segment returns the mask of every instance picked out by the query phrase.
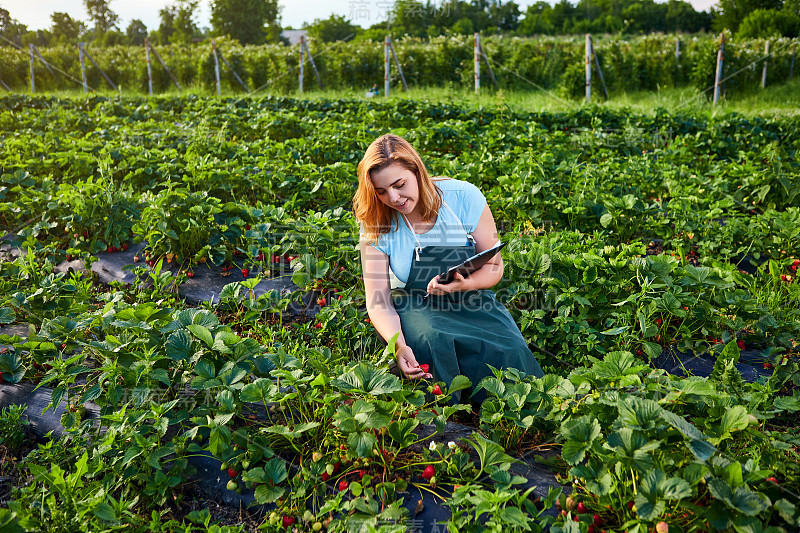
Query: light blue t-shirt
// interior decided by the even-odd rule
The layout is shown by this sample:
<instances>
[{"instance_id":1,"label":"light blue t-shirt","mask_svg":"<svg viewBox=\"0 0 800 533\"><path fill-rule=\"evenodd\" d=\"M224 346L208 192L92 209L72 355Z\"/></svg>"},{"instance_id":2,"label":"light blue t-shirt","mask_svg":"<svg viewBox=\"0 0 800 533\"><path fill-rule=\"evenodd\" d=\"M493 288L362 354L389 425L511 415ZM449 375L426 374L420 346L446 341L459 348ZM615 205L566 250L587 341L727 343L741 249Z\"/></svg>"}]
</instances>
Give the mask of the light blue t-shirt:
<instances>
[{"instance_id":1,"label":"light blue t-shirt","mask_svg":"<svg viewBox=\"0 0 800 533\"><path fill-rule=\"evenodd\" d=\"M454 179L434 180L435 185L442 191L443 202L447 205L440 208L434 227L426 233L416 235L420 246L462 246L468 244L468 235L476 229L481 215L486 205L486 198L477 187L469 182ZM395 213L390 232L380 236L373 247L389 256L391 288L402 287L407 282L417 242L412 232L399 213Z\"/></svg>"}]
</instances>

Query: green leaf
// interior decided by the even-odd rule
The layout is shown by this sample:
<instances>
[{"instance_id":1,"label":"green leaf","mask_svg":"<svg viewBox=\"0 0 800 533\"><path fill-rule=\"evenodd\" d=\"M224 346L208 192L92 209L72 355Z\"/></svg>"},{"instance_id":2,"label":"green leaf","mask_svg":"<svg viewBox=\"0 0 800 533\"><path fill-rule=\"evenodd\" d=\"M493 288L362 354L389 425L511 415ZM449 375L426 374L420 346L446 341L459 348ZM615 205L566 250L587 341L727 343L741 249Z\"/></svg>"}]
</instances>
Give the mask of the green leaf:
<instances>
[{"instance_id":1,"label":"green leaf","mask_svg":"<svg viewBox=\"0 0 800 533\"><path fill-rule=\"evenodd\" d=\"M185 360L192 356L194 352L192 348L192 338L187 334L185 330L180 330L173 333L169 336L165 345L166 351L166 355L171 359L175 361Z\"/></svg>"},{"instance_id":2,"label":"green leaf","mask_svg":"<svg viewBox=\"0 0 800 533\"><path fill-rule=\"evenodd\" d=\"M282 487L265 484L260 484L255 488L254 494L256 501L261 504L273 503L284 495L286 491L286 489Z\"/></svg>"},{"instance_id":3,"label":"green leaf","mask_svg":"<svg viewBox=\"0 0 800 533\"><path fill-rule=\"evenodd\" d=\"M390 394L398 391L402 389L402 385L399 378L389 373L386 368L380 368L366 362L362 362L348 372L344 374L338 379L331 380L331 384L344 392L353 392L367 394L375 396L382 394Z\"/></svg>"},{"instance_id":4,"label":"green leaf","mask_svg":"<svg viewBox=\"0 0 800 533\"><path fill-rule=\"evenodd\" d=\"M604 213L600 218L600 222L602 226L602 227L606 228L612 222L613 218L613 216L609 213Z\"/></svg>"},{"instance_id":5,"label":"green leaf","mask_svg":"<svg viewBox=\"0 0 800 533\"><path fill-rule=\"evenodd\" d=\"M213 337L209 329L204 326L195 324L187 325L187 329L196 337L205 343L208 347L212 347L214 343Z\"/></svg>"},{"instance_id":6,"label":"green leaf","mask_svg":"<svg viewBox=\"0 0 800 533\"><path fill-rule=\"evenodd\" d=\"M353 432L348 435L348 445L355 450L359 457L369 457L372 453L372 449L377 443L376 437L370 432Z\"/></svg>"},{"instance_id":7,"label":"green leaf","mask_svg":"<svg viewBox=\"0 0 800 533\"><path fill-rule=\"evenodd\" d=\"M748 412L744 406L740 405L737 405L733 407L726 409L720 424L720 432L722 435L745 429L749 426Z\"/></svg>"},{"instance_id":8,"label":"green leaf","mask_svg":"<svg viewBox=\"0 0 800 533\"><path fill-rule=\"evenodd\" d=\"M463 390L469 388L472 384L471 380L465 376L461 375L456 375L452 380L447 392L449 395L457 391Z\"/></svg>"},{"instance_id":9,"label":"green leaf","mask_svg":"<svg viewBox=\"0 0 800 533\"><path fill-rule=\"evenodd\" d=\"M105 521L115 523L119 521L111 505L105 502L100 502L92 511L95 516Z\"/></svg>"},{"instance_id":10,"label":"green leaf","mask_svg":"<svg viewBox=\"0 0 800 533\"><path fill-rule=\"evenodd\" d=\"M17 383L22 379L25 374L26 368L22 365L22 361L15 351L7 350L7 351L0 353L0 372L2 372L4 381L11 383Z\"/></svg>"},{"instance_id":11,"label":"green leaf","mask_svg":"<svg viewBox=\"0 0 800 533\"><path fill-rule=\"evenodd\" d=\"M569 464L574 465L580 463L585 457L585 453L589 450L596 439L600 436L601 430L600 425L597 419L588 415L580 418L568 420L561 425L561 434L565 437L566 441L562 447L562 458Z\"/></svg>"},{"instance_id":12,"label":"green leaf","mask_svg":"<svg viewBox=\"0 0 800 533\"><path fill-rule=\"evenodd\" d=\"M257 380L244 386L240 392L240 400L243 402L267 402L271 398L272 392L276 390L277 388L271 380L266 378L258 378Z\"/></svg>"},{"instance_id":13,"label":"green leaf","mask_svg":"<svg viewBox=\"0 0 800 533\"><path fill-rule=\"evenodd\" d=\"M13 323L16 319L15 313L13 309L8 307L0 307L0 324L9 324Z\"/></svg>"}]
</instances>

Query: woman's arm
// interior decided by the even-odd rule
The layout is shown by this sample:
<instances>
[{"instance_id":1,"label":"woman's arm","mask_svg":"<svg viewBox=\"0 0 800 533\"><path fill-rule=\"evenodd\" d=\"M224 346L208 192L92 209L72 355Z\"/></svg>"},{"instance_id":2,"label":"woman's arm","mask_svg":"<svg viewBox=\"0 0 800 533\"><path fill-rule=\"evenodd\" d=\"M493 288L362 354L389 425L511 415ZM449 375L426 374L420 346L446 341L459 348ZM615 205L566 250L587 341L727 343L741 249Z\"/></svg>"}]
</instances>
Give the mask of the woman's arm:
<instances>
[{"instance_id":1,"label":"woman's arm","mask_svg":"<svg viewBox=\"0 0 800 533\"><path fill-rule=\"evenodd\" d=\"M428 283L428 292L435 295L439 295L453 292L474 290L491 288L503 278L504 266L501 254L497 253L494 257L466 278L457 273L454 280L448 284L439 284L436 276ZM476 228L471 234L476 241L476 254L492 247L498 242L499 238L494 219L488 204L484 208Z\"/></svg>"},{"instance_id":2,"label":"woman's arm","mask_svg":"<svg viewBox=\"0 0 800 533\"><path fill-rule=\"evenodd\" d=\"M420 369L412 350L406 343L401 327L401 322L393 304L389 279L389 260L388 256L363 240L359 244L366 297L366 304L368 313L373 325L384 340L390 340L396 333L400 332L395 345L395 349L398 365L405 375L410 378L431 377Z\"/></svg>"}]
</instances>

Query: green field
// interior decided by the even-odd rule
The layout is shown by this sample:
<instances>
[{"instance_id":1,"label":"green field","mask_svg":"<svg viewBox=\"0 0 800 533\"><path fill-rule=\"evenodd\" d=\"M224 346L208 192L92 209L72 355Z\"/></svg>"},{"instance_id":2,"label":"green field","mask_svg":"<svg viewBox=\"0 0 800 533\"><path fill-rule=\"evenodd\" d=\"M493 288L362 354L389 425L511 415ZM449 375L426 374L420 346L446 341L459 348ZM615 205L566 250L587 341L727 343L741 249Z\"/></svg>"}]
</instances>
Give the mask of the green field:
<instances>
[{"instance_id":1,"label":"green field","mask_svg":"<svg viewBox=\"0 0 800 533\"><path fill-rule=\"evenodd\" d=\"M413 526L409 494L440 495L450 530L592 532L698 531L795 531L799 526L797 413L800 408L800 285L796 278L800 255L800 122L796 81L713 107L689 89L634 93L592 106L519 90L481 95L446 89L415 90L387 99L366 99L349 91L309 93L308 98L170 95L149 99L141 96L9 95L0 97L0 224L9 244L24 253L0 262L0 323L23 328L27 335L0 335L3 388L31 382L53 390L53 407L63 402L66 437L34 446L11 411L0 416L13 491L0 508L0 523L13 522L28 531L205 531L210 520L233 530L283 531L285 526L333 531L405 531ZM389 131L405 136L418 150L431 172L472 182L484 192L504 241L505 278L496 288L547 374L542 380L507 370L481 383L489 398L479 406L449 404L449 396L468 382L404 381L390 373L391 349L384 349L367 319L352 207L357 164L371 140ZM230 491L250 494L270 510L243 522L192 497L192 458L202 454L219 459ZM90 263L136 245L138 282L99 284L96 274L53 270L66 259ZM573 496L553 492L536 501L509 469L512 459L537 462L555 473ZM229 278L218 303L189 306L174 288L199 273ZM421 447L424 429L443 430L450 421L469 427L473 435L450 446L439 437ZM301 290L289 295L252 293L259 279L289 274ZM666 356L706 360L709 372L665 372ZM82 409L87 401L100 407L102 434ZM307 313L284 312L302 303Z\"/></svg>"}]
</instances>

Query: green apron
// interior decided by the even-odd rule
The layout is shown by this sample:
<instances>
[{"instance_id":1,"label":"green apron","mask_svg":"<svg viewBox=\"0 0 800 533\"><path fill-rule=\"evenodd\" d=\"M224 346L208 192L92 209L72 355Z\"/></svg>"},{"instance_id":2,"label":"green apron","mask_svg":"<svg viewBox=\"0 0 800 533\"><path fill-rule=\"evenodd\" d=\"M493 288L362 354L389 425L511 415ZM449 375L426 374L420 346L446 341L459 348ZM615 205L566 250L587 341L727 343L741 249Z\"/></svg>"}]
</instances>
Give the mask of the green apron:
<instances>
[{"instance_id":1,"label":"green apron","mask_svg":"<svg viewBox=\"0 0 800 533\"><path fill-rule=\"evenodd\" d=\"M515 322L505 307L497 299L492 290L477 290L425 297L428 283L435 275L475 254L474 241L465 246L426 246L415 253L405 288L393 290L392 296L406 342L412 349L418 363L430 365L430 372L435 379L449 384L456 375L463 374L472 381L473 389L485 377L492 375L489 365L499 369L515 368L527 374L542 377L543 373ZM472 397L473 403L485 400L485 391L481 390ZM461 392L456 392L453 397L454 402L462 401Z\"/></svg>"}]
</instances>

